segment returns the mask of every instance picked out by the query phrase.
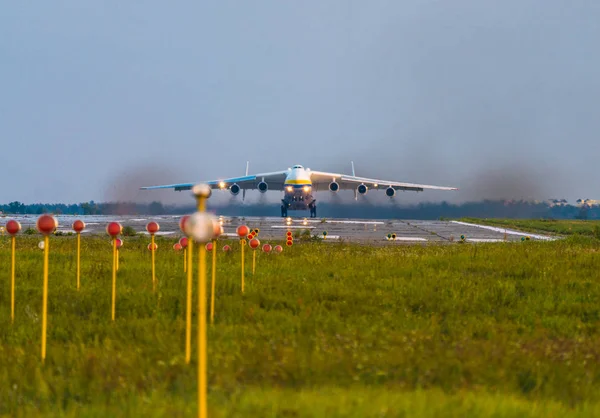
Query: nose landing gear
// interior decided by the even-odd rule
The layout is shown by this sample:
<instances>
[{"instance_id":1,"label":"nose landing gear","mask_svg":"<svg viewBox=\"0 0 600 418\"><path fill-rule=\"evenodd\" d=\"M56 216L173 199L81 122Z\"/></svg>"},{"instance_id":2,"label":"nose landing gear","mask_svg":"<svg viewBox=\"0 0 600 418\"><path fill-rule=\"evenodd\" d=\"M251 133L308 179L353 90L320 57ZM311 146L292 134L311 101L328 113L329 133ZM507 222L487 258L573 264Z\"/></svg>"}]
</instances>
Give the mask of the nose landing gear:
<instances>
[{"instance_id":1,"label":"nose landing gear","mask_svg":"<svg viewBox=\"0 0 600 418\"><path fill-rule=\"evenodd\" d=\"M316 208L316 204L317 203L313 202L309 205L310 212L310 216L311 218L315 218L317 217Z\"/></svg>"}]
</instances>

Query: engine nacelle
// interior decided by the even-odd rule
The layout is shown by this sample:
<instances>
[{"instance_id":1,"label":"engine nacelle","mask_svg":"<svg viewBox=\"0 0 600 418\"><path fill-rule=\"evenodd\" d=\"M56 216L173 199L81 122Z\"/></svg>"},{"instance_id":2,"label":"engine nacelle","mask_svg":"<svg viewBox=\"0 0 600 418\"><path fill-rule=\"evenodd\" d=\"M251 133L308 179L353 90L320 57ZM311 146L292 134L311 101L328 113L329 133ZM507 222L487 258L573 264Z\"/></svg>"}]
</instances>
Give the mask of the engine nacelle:
<instances>
[{"instance_id":1,"label":"engine nacelle","mask_svg":"<svg viewBox=\"0 0 600 418\"><path fill-rule=\"evenodd\" d=\"M230 186L230 193L235 196L238 195L241 189L239 185L235 183Z\"/></svg>"},{"instance_id":2,"label":"engine nacelle","mask_svg":"<svg viewBox=\"0 0 600 418\"><path fill-rule=\"evenodd\" d=\"M329 190L332 192L338 192L340 187L338 183L334 181L329 184Z\"/></svg>"},{"instance_id":3,"label":"engine nacelle","mask_svg":"<svg viewBox=\"0 0 600 418\"><path fill-rule=\"evenodd\" d=\"M389 186L391 187L386 188L386 190L385 192L388 197L393 197L395 195L396 191L393 187Z\"/></svg>"},{"instance_id":4,"label":"engine nacelle","mask_svg":"<svg viewBox=\"0 0 600 418\"><path fill-rule=\"evenodd\" d=\"M357 188L358 193L362 195L365 195L367 192L368 191L368 187L366 185L362 184L360 184Z\"/></svg>"},{"instance_id":5,"label":"engine nacelle","mask_svg":"<svg viewBox=\"0 0 600 418\"><path fill-rule=\"evenodd\" d=\"M258 190L262 193L265 193L268 189L268 184L266 182L262 181L257 185Z\"/></svg>"}]
</instances>

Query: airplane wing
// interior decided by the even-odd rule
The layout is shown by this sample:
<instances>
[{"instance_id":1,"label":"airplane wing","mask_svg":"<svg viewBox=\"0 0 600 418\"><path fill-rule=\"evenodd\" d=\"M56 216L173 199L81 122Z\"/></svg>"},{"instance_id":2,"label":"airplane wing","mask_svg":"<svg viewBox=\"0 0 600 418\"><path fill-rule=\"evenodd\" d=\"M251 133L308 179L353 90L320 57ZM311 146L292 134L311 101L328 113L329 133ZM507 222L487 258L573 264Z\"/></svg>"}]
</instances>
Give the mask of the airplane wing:
<instances>
[{"instance_id":1,"label":"airplane wing","mask_svg":"<svg viewBox=\"0 0 600 418\"><path fill-rule=\"evenodd\" d=\"M247 190L256 189L258 184L262 181L265 181L268 185L269 189L282 190L286 177L287 171L280 171L276 172L266 173L229 178L225 178L217 180L203 181L192 183L182 183L165 185L140 187L143 190L168 189L173 189L176 191L189 190L196 184L204 183L209 185L213 189L228 189L231 185L236 184L240 187L241 190Z\"/></svg>"},{"instance_id":2,"label":"airplane wing","mask_svg":"<svg viewBox=\"0 0 600 418\"><path fill-rule=\"evenodd\" d=\"M312 171L311 178L314 187L318 190L327 190L330 183L335 180L339 185L341 190L355 190L360 184L364 184L370 189L374 189L392 187L396 190L409 191L422 191L426 189L452 191L459 188L451 187L417 184L387 180L375 179L356 176L346 175L338 173L332 173Z\"/></svg>"}]
</instances>

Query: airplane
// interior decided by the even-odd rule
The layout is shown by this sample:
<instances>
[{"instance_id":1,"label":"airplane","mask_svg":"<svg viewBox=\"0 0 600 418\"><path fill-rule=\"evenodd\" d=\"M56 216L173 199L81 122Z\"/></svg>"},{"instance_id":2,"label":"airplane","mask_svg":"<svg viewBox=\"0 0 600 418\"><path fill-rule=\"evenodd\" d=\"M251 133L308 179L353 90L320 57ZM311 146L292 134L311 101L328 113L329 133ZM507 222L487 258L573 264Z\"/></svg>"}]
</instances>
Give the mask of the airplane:
<instances>
[{"instance_id":1,"label":"airplane","mask_svg":"<svg viewBox=\"0 0 600 418\"><path fill-rule=\"evenodd\" d=\"M370 188L375 189L385 188L386 195L392 199L398 190L419 192L427 189L451 191L459 188L416 184L386 180L374 179L356 176L352 162L352 175L315 171L300 165L295 165L287 170L249 175L247 162L245 176L203 182L209 185L212 189L229 190L232 195L237 196L242 190L244 199L246 190L256 190L265 194L269 189L276 190L282 190L284 194L281 206L281 217L288 217L288 210L310 210L310 218L316 218L317 214L316 198L312 194L317 191L328 190L333 193L343 190L354 190L356 201L359 195L365 195ZM197 183L182 183L166 185L141 187L142 190L167 189L172 189L176 191L189 190Z\"/></svg>"}]
</instances>

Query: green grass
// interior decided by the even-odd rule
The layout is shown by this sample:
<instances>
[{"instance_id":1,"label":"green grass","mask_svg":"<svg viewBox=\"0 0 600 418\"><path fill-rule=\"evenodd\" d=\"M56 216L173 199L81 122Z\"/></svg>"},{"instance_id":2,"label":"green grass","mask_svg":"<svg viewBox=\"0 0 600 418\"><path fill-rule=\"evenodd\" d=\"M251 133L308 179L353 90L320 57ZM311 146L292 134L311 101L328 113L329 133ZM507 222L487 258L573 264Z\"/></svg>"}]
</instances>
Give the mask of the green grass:
<instances>
[{"instance_id":1,"label":"green grass","mask_svg":"<svg viewBox=\"0 0 600 418\"><path fill-rule=\"evenodd\" d=\"M600 221L568 220L525 219L490 219L468 218L462 218L461 221L514 229L530 232L547 233L559 235L580 235L594 237L600 239Z\"/></svg>"},{"instance_id":2,"label":"green grass","mask_svg":"<svg viewBox=\"0 0 600 418\"><path fill-rule=\"evenodd\" d=\"M562 241L468 245L372 247L332 243L298 244L278 256L259 254L256 277L250 275L251 259L249 255L246 295L240 295L239 252L226 256L219 252L216 322L209 330L209 410L212 416L292 417L373 416L463 417L591 417L600 415L600 241L576 236ZM0 241L0 416L70 416L74 417L135 416L194 416L196 412L196 364L184 364L185 281L181 255L171 251L172 242L160 238L157 258L158 292L153 295L146 237L128 238L121 253L117 301L117 321L110 322L111 250L107 239L85 236L82 289L75 291L74 237L52 238L49 304L48 353L45 365L40 362L42 254L37 248L38 237L18 237L16 321L10 325L9 240Z\"/></svg>"}]
</instances>

